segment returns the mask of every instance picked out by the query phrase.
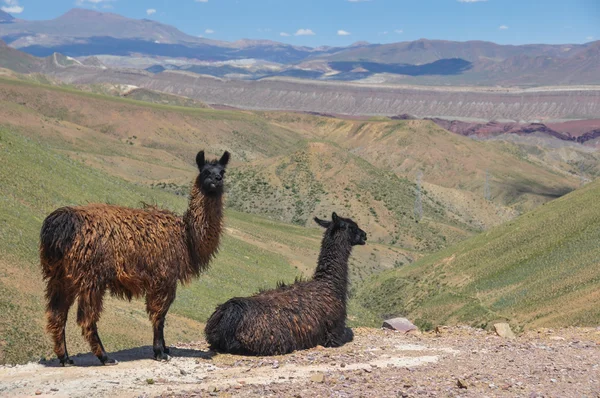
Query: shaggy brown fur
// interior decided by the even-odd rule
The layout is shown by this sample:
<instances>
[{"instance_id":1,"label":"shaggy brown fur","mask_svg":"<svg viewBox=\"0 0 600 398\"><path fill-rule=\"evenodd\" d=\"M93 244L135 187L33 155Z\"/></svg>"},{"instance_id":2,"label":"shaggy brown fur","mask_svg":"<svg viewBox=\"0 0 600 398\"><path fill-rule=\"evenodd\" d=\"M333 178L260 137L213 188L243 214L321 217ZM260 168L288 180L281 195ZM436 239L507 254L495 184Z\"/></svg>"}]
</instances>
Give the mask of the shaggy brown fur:
<instances>
[{"instance_id":1,"label":"shaggy brown fur","mask_svg":"<svg viewBox=\"0 0 600 398\"><path fill-rule=\"evenodd\" d=\"M77 321L93 352L103 364L113 364L117 362L108 358L97 331L97 326L103 307L103 298L107 289L115 296L128 299L145 296L147 311L153 326L154 338L153 347L156 360L169 359L163 331L166 313L175 298L178 281L185 283L208 267L210 261L217 252L222 232L223 206L223 177L229 158L227 151L219 161L205 162L204 153L199 152L196 159L200 172L192 187L188 211L181 217L171 212L153 207L135 209L101 204L57 209L46 218L41 229L40 260L46 285L48 331L54 340L54 351L63 365L73 363L67 352L65 337L65 326L69 309L76 299L78 300Z\"/></svg>"},{"instance_id":2,"label":"shaggy brown fur","mask_svg":"<svg viewBox=\"0 0 600 398\"><path fill-rule=\"evenodd\" d=\"M316 222L327 229L324 234L317 268L311 281L298 281L291 286L280 285L277 289L261 292L254 296L246 298L234 298L219 306L209 319L205 330L206 338L212 349L232 353L256 355L279 355L302 349L306 349L320 345L332 347L339 346L352 339L352 332L345 327L348 278L348 261L353 245L365 245L366 235L352 220L340 218L333 212L333 221L325 221L314 218Z\"/></svg>"}]
</instances>

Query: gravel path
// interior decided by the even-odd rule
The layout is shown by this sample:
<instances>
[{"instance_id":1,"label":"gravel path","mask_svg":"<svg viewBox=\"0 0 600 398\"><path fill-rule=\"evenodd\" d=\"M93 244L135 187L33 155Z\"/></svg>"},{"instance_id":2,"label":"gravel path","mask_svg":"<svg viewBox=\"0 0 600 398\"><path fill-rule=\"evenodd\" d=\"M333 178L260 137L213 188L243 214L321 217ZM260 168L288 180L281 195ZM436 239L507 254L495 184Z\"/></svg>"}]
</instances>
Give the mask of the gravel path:
<instances>
[{"instance_id":1,"label":"gravel path","mask_svg":"<svg viewBox=\"0 0 600 398\"><path fill-rule=\"evenodd\" d=\"M354 342L337 349L318 348L277 357L244 357L228 355L212 355L204 342L177 345L169 362L161 363L148 359L152 352L149 346L113 354L120 362L118 366L108 367L98 366L96 358L89 355L74 357L77 367L59 368L56 361L0 368L0 396L101 397L209 396L280 397L526 397L587 397L600 398L600 329L571 328L528 332L514 340L503 339L485 331L466 327L440 328L439 333L413 334L406 335L386 330L356 329Z\"/></svg>"}]
</instances>

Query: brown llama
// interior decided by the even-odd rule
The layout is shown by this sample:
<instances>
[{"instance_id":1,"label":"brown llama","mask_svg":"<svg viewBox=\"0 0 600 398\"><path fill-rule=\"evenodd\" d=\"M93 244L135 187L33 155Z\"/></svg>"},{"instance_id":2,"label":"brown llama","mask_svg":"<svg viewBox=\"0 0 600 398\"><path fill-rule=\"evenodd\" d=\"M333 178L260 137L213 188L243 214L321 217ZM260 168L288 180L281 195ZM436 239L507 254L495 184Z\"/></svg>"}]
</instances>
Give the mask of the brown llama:
<instances>
[{"instance_id":1,"label":"brown llama","mask_svg":"<svg viewBox=\"0 0 600 398\"><path fill-rule=\"evenodd\" d=\"M196 157L199 173L192 186L188 209L183 216L153 207L136 209L103 204L94 204L78 207L65 207L57 209L46 218L41 229L40 259L46 286L47 312L47 329L53 339L55 352L63 366L73 364L66 349L65 328L69 309L78 298L77 321L94 354L106 365L118 363L113 359L109 359L98 334L97 326L103 307L103 298L107 289L116 297L130 299L145 296L147 312L153 327L153 347L155 360L167 360L169 351L164 340L165 317L175 297L178 280L185 284L208 267L211 260L217 253L223 227L223 178L230 156L226 151L218 161L206 161L202 150Z\"/></svg>"},{"instance_id":2,"label":"brown llama","mask_svg":"<svg viewBox=\"0 0 600 398\"><path fill-rule=\"evenodd\" d=\"M353 338L351 330L346 328L346 306L348 282L348 262L353 245L365 245L367 236L352 219L342 218L333 213L331 222L315 218L315 221L326 229L322 242L317 268L311 281L300 281L288 286L280 284L277 289L261 292L251 297L243 298L233 298L218 307L208 320L204 333L212 350L249 355L280 355L317 346L336 347L344 344Z\"/></svg>"}]
</instances>

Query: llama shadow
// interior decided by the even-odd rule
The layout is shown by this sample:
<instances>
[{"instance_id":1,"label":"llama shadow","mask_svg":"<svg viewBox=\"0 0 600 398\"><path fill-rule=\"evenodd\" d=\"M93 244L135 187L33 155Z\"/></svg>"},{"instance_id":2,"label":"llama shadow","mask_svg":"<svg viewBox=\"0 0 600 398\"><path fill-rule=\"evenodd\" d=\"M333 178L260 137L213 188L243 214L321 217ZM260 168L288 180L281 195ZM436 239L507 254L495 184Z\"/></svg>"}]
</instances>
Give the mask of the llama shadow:
<instances>
[{"instance_id":1,"label":"llama shadow","mask_svg":"<svg viewBox=\"0 0 600 398\"><path fill-rule=\"evenodd\" d=\"M123 363L144 360L153 360L154 355L152 346L143 346L141 347L112 352L108 353L109 357ZM217 354L212 351L205 351L170 347L170 356L173 358L194 358L210 360ZM88 367L103 366L96 356L91 353L85 354L78 354L70 357L74 362L73 367ZM51 360L43 360L38 363L47 367L62 367L58 359L55 358Z\"/></svg>"}]
</instances>

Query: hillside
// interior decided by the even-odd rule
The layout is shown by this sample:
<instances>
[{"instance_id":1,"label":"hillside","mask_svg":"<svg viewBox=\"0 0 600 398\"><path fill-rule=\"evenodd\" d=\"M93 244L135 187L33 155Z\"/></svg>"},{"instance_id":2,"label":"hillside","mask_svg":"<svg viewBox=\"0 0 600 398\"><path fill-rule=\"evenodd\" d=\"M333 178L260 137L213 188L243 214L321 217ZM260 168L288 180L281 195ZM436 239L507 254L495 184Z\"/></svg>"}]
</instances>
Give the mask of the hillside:
<instances>
[{"instance_id":1,"label":"hillside","mask_svg":"<svg viewBox=\"0 0 600 398\"><path fill-rule=\"evenodd\" d=\"M255 81L224 79L180 71L166 71L157 74L129 69L85 70L78 68L56 70L53 76L67 83L78 84L112 83L129 84L150 89L193 98L212 104L219 104L248 109L302 111L347 115L377 115L390 116L406 113L423 117L471 118L489 120L510 120L519 121L600 118L600 90L598 85L561 87L557 86L522 89L468 86L456 87L438 85L432 86L412 86L404 82L385 84L374 82L340 82L285 78L272 78Z\"/></svg>"},{"instance_id":2,"label":"hillside","mask_svg":"<svg viewBox=\"0 0 600 398\"><path fill-rule=\"evenodd\" d=\"M214 154L228 148L234 155L235 164L232 169L232 206L238 210L266 215L278 220L311 225L311 211L328 211L339 207L352 209L365 225L373 226L375 236L383 242L398 244L409 250L435 250L473 233L513 218L518 212L525 211L573 189L579 184L579 178L566 170L572 167L565 162L559 170L543 162L533 162L513 148L493 143L481 143L448 132L427 121L351 121L305 115L272 112L268 113L182 108L89 94L62 87L47 87L6 80L0 83L0 113L6 124L17 126L28 136L43 139L55 148L104 172L139 183L161 185L186 196L189 179L185 171L199 143ZM423 224L412 223L416 198L416 175L423 172ZM308 174L296 173L301 148L308 148L312 154ZM351 169L357 171L347 181L340 184L343 194L326 188L332 179L339 182ZM487 170L490 176L491 202L483 196ZM327 166L317 158L331 151L330 161ZM284 187L291 184L284 179L296 181L295 191ZM423 234L423 228L437 232ZM400 233L402 225L411 227Z\"/></svg>"},{"instance_id":3,"label":"hillside","mask_svg":"<svg viewBox=\"0 0 600 398\"><path fill-rule=\"evenodd\" d=\"M575 325L597 325L600 321L600 297L599 293L600 273L597 245L600 235L600 181L596 181L572 193L549 203L517 219L408 266L374 276L358 294L357 301L378 315L402 314L419 320L421 325L432 326L459 322L485 326L495 319L507 319L516 326L529 328L542 326Z\"/></svg>"},{"instance_id":4,"label":"hillside","mask_svg":"<svg viewBox=\"0 0 600 398\"><path fill-rule=\"evenodd\" d=\"M408 113L420 117L466 118L482 120L543 121L565 119L587 119L600 118L599 86L595 85L554 86L523 89L473 86L451 87L447 83L439 82L432 86L411 86L408 80L386 82L378 79L353 82L310 80L313 72L306 69L298 69L299 77L295 71L285 70L278 75L269 75L257 80L251 74L278 69L273 63L261 61L237 64L222 62L218 65L205 62L182 66L166 65L154 65L151 57L129 58L124 62L114 60L116 56L107 56L115 66L107 67L96 57L74 59L54 52L46 58L37 58L0 43L0 67L26 74L47 74L49 79L77 86L132 86L168 95L175 95L218 106L230 106L247 109L301 111L345 115L375 115L389 116ZM599 64L591 60L590 65ZM594 50L590 48L588 53L592 54Z\"/></svg>"},{"instance_id":5,"label":"hillside","mask_svg":"<svg viewBox=\"0 0 600 398\"><path fill-rule=\"evenodd\" d=\"M140 201L158 204L179 212L183 211L189 184L195 173L191 159L199 148L214 154L230 149L234 160L228 173L227 232L222 250L212 269L189 287L180 290L169 321L170 339L187 341L197 338L203 322L217 304L234 295L244 295L312 271L320 240L320 231L309 219L314 215L327 216L331 210L356 218L370 235L369 245L356 251L351 262L352 295L367 277L387 269L402 267L431 252L462 240L479 231L513 218L518 209L534 208L578 184L579 179L543 163L536 163L495 143L481 143L450 133L428 121L346 120L289 113L233 111L179 107L82 92L63 86L46 86L30 82L0 78L1 147L0 190L3 204L0 208L0 278L1 312L9 314L0 321L0 362L25 360L49 354L43 327L42 284L37 267L37 244L40 225L45 215L58 206L96 201L138 206ZM111 351L148 343L150 333L141 302L127 303L110 300L101 329ZM350 301L350 324L376 324L380 321L354 299ZM481 192L485 168L494 171L493 202L485 200ZM416 197L415 173L424 172L421 194L422 218L417 221L414 209ZM74 351L88 351L72 322L69 331ZM505 190L512 184L517 187L533 185L541 191ZM276 220L294 223L301 226L282 224Z\"/></svg>"}]
</instances>

